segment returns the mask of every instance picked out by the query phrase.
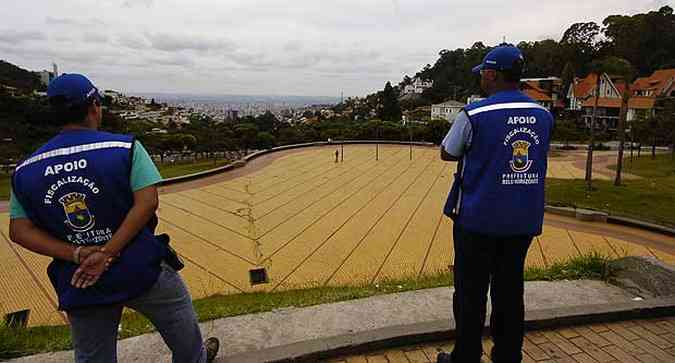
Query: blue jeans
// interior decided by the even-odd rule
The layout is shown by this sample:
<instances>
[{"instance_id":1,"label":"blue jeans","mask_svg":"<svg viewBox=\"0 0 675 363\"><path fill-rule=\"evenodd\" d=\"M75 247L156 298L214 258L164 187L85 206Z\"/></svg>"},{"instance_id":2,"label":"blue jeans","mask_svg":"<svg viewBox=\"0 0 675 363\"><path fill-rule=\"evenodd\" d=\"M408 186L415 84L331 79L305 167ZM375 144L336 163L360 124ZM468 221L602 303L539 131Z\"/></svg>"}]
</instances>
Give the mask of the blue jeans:
<instances>
[{"instance_id":1,"label":"blue jeans","mask_svg":"<svg viewBox=\"0 0 675 363\"><path fill-rule=\"evenodd\" d=\"M118 328L124 306L137 311L147 317L157 329L172 353L174 363L201 363L206 362L206 354L196 316L189 293L181 277L168 266L164 266L157 281L149 290L138 297L118 305L99 306L68 311L75 354L76 363L94 362L98 363L117 362L117 355L116 351Z\"/></svg>"}]
</instances>

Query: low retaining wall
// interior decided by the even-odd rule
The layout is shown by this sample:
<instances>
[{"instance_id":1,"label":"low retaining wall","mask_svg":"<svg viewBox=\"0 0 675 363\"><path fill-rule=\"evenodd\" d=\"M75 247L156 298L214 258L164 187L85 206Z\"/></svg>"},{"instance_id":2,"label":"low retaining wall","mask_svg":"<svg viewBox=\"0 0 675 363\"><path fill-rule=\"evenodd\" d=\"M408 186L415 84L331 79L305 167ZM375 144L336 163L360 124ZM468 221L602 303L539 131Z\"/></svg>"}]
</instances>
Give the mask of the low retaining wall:
<instances>
[{"instance_id":1,"label":"low retaining wall","mask_svg":"<svg viewBox=\"0 0 675 363\"><path fill-rule=\"evenodd\" d=\"M250 154L239 160L233 162L224 166L199 172L177 177L164 179L160 184L162 186L170 185L194 180L222 173L245 166L248 162L261 156L276 152L294 149L302 148L339 145L358 144L373 144L396 145L410 145L411 142L383 140L385 141L371 140L344 140L345 141L321 142L317 142L298 144L286 145L260 151ZM435 147L434 143L420 142L412 142L412 146Z\"/></svg>"}]
</instances>

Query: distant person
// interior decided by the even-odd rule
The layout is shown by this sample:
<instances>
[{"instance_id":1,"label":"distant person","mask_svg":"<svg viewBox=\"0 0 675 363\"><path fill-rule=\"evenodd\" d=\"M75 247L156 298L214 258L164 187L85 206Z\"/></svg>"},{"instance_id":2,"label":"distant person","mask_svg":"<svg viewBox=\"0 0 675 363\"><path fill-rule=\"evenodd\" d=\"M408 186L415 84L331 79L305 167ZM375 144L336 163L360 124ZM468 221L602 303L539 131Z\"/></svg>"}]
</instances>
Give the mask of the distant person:
<instances>
[{"instance_id":1,"label":"distant person","mask_svg":"<svg viewBox=\"0 0 675 363\"><path fill-rule=\"evenodd\" d=\"M335 152L335 163L338 163L339 157L339 152L337 149Z\"/></svg>"},{"instance_id":2,"label":"distant person","mask_svg":"<svg viewBox=\"0 0 675 363\"><path fill-rule=\"evenodd\" d=\"M58 296L59 309L66 312L70 323L76 362L115 362L117 334L123 307L129 307L140 312L151 320L172 352L174 362L211 362L219 348L218 340L212 337L203 343L191 298L182 279L165 261L170 261L169 247L154 236L158 195L156 184L161 181L161 177L145 149L131 136L113 134L97 131L102 119L101 98L97 89L86 77L76 74L63 74L50 83L47 92L54 122L63 127L62 131L16 167L10 204L10 236L13 241L34 252L55 258L48 267L48 274Z\"/></svg>"},{"instance_id":3,"label":"distant person","mask_svg":"<svg viewBox=\"0 0 675 363\"><path fill-rule=\"evenodd\" d=\"M544 212L544 185L547 168L547 156L553 119L549 111L518 90L524 66L524 59L519 49L503 43L488 53L481 65L476 66L472 71L481 75L481 88L489 97L485 100L467 105L455 120L441 147L441 159L448 161L459 161L454 182L443 212L454 220L454 287L453 308L456 325L456 341L453 353L439 353L436 362L480 362L482 353L481 337L486 316L487 293L489 286L492 306L490 325L494 347L490 353L493 362L521 362L524 328L524 261L533 237L541 234Z\"/></svg>"}]
</instances>

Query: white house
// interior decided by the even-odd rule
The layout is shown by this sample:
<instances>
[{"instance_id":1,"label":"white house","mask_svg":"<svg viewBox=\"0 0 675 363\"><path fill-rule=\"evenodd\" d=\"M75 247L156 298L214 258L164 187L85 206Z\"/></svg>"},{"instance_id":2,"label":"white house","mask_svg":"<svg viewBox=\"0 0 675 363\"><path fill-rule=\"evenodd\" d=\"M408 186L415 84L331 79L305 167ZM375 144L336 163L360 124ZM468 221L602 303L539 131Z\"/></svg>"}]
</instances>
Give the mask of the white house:
<instances>
[{"instance_id":1,"label":"white house","mask_svg":"<svg viewBox=\"0 0 675 363\"><path fill-rule=\"evenodd\" d=\"M450 100L443 103L437 104L433 104L431 108L431 119L442 119L450 121L448 122L453 122L455 118L466 104L452 100Z\"/></svg>"},{"instance_id":2,"label":"white house","mask_svg":"<svg viewBox=\"0 0 675 363\"><path fill-rule=\"evenodd\" d=\"M405 94L419 94L423 93L424 90L432 87L433 85L433 81L427 80L422 80L418 78L414 78L412 84L405 86L403 92Z\"/></svg>"},{"instance_id":3,"label":"white house","mask_svg":"<svg viewBox=\"0 0 675 363\"><path fill-rule=\"evenodd\" d=\"M481 101L485 99L485 98L478 95L472 95L467 98L467 104L471 104L472 103Z\"/></svg>"}]
</instances>

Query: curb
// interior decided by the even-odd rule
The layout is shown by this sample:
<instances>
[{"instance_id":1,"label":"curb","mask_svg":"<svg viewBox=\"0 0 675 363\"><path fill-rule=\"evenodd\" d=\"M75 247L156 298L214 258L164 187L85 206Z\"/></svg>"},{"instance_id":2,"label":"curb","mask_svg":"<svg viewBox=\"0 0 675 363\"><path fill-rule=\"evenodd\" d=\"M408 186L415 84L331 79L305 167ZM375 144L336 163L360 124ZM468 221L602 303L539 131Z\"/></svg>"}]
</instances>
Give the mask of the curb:
<instances>
[{"instance_id":1,"label":"curb","mask_svg":"<svg viewBox=\"0 0 675 363\"><path fill-rule=\"evenodd\" d=\"M615 216L610 215L604 212L570 207L561 207L546 205L544 210L548 213L574 218L581 221L600 222L625 226L649 231L666 235L671 237L675 237L675 229L661 225L637 220L625 217Z\"/></svg>"},{"instance_id":2,"label":"curb","mask_svg":"<svg viewBox=\"0 0 675 363\"><path fill-rule=\"evenodd\" d=\"M406 325L401 325L352 334L312 340L251 352L243 353L221 358L218 362L312 362L321 359L328 359L344 355L361 354L376 350L380 350L415 344L436 342L455 337L455 323L453 318ZM525 312L525 325L527 330L549 329L575 325L605 323L640 318L655 318L675 315L675 296L673 297L661 298L612 304L588 305L530 311ZM490 331L486 328L484 334Z\"/></svg>"},{"instance_id":3,"label":"curb","mask_svg":"<svg viewBox=\"0 0 675 363\"><path fill-rule=\"evenodd\" d=\"M668 227L647 222L645 222L629 218L616 216L608 216L607 221L609 223L631 227L648 230L654 232L664 234L675 238L675 229Z\"/></svg>"},{"instance_id":4,"label":"curb","mask_svg":"<svg viewBox=\"0 0 675 363\"><path fill-rule=\"evenodd\" d=\"M255 152L246 156L241 159L220 167L190 174L166 179L162 180L158 185L165 186L190 181L222 173L245 166L248 162L261 156L275 152L294 149L334 145L365 144L405 145L411 144L416 146L431 147L436 146L432 143L422 142L411 142L384 140L343 140L345 141L323 142L317 142L298 144L286 145Z\"/></svg>"}]
</instances>

